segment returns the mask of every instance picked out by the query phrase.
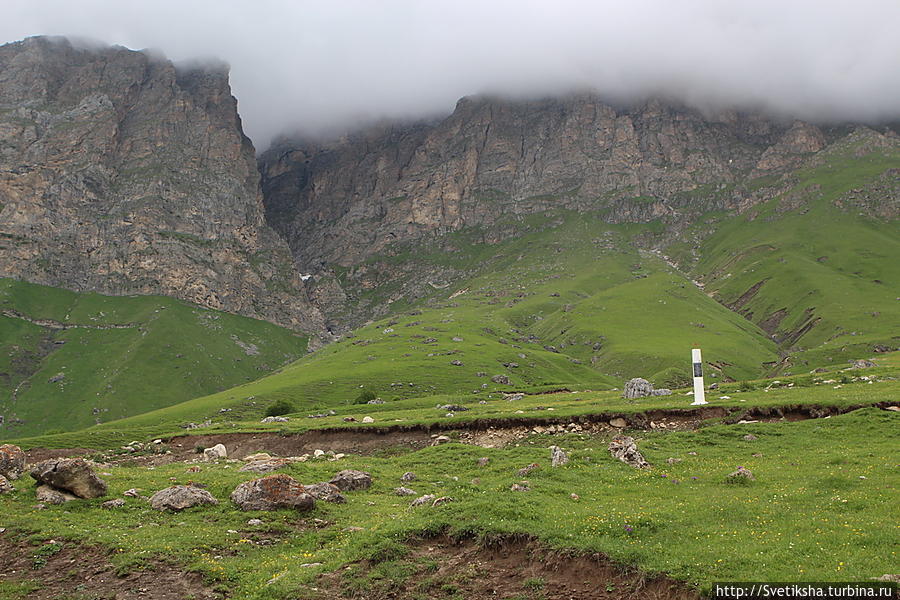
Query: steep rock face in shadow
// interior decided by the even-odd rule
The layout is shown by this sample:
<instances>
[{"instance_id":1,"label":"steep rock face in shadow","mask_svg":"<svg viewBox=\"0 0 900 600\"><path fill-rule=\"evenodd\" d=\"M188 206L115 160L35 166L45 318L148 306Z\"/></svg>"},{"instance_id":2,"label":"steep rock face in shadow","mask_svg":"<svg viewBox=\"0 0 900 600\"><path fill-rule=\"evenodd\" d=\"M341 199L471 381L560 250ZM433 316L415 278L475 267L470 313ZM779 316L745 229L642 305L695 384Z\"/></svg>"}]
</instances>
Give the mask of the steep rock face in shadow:
<instances>
[{"instance_id":1,"label":"steep rock face in shadow","mask_svg":"<svg viewBox=\"0 0 900 600\"><path fill-rule=\"evenodd\" d=\"M0 47L0 275L81 291L90 290L110 294L164 294L213 308L264 319L298 330L320 332L324 327L320 312L310 302L285 244L265 222L253 146L243 133L228 81L227 69L220 65L181 69L166 60L119 47L86 50L59 38L31 38Z\"/></svg>"},{"instance_id":2,"label":"steep rock face in shadow","mask_svg":"<svg viewBox=\"0 0 900 600\"><path fill-rule=\"evenodd\" d=\"M758 115L730 112L708 115L655 100L627 108L613 107L592 94L540 101L508 101L485 97L461 99L451 116L433 123L380 126L328 143L283 139L259 158L268 221L286 238L301 268L313 270L327 264L354 266L396 242L425 238L471 226L493 227L499 222L555 208L604 212L609 223L675 219L680 213L720 208L737 210L754 201L746 181L785 172L825 145L824 135L817 127L801 122L778 123Z\"/></svg>"}]
</instances>

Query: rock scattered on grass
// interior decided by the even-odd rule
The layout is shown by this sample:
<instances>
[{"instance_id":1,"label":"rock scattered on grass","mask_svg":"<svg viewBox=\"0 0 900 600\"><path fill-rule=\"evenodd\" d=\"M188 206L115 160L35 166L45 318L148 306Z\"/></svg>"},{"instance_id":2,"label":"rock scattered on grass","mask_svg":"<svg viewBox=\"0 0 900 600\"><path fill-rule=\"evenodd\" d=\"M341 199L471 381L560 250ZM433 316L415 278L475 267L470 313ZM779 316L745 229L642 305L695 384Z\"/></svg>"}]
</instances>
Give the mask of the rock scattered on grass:
<instances>
[{"instance_id":1,"label":"rock scattered on grass","mask_svg":"<svg viewBox=\"0 0 900 600\"><path fill-rule=\"evenodd\" d=\"M17 446L10 444L4 444L0 446L0 475L9 480L17 480L25 470L25 453Z\"/></svg>"},{"instance_id":2,"label":"rock scattered on grass","mask_svg":"<svg viewBox=\"0 0 900 600\"><path fill-rule=\"evenodd\" d=\"M490 457L480 457L476 462L478 466L483 467L488 465L490 461Z\"/></svg>"},{"instance_id":3,"label":"rock scattered on grass","mask_svg":"<svg viewBox=\"0 0 900 600\"><path fill-rule=\"evenodd\" d=\"M80 457L70 459L52 459L40 462L33 467L30 474L38 483L48 485L59 490L70 492L80 498L90 499L105 496L108 490L106 482L97 476L88 462Z\"/></svg>"},{"instance_id":4,"label":"rock scattered on grass","mask_svg":"<svg viewBox=\"0 0 900 600\"><path fill-rule=\"evenodd\" d=\"M4 494L13 492L15 488L5 476L0 475L0 494Z\"/></svg>"},{"instance_id":5,"label":"rock scattered on grass","mask_svg":"<svg viewBox=\"0 0 900 600\"><path fill-rule=\"evenodd\" d=\"M419 497L415 499L411 502L410 507L416 507L432 503L436 499L435 495L431 494L427 494Z\"/></svg>"},{"instance_id":6,"label":"rock scattered on grass","mask_svg":"<svg viewBox=\"0 0 900 600\"><path fill-rule=\"evenodd\" d=\"M556 467L564 465L569 462L569 457L562 449L557 446L550 446L551 458L551 466Z\"/></svg>"},{"instance_id":7,"label":"rock scattered on grass","mask_svg":"<svg viewBox=\"0 0 900 600\"><path fill-rule=\"evenodd\" d=\"M141 497L140 494L140 489L134 488L129 489L124 492L123 491L123 496L136 498Z\"/></svg>"},{"instance_id":8,"label":"rock scattered on grass","mask_svg":"<svg viewBox=\"0 0 900 600\"><path fill-rule=\"evenodd\" d=\"M120 508L126 505L125 501L120 498L116 498L102 503L101 507L105 509L111 509Z\"/></svg>"},{"instance_id":9,"label":"rock scattered on grass","mask_svg":"<svg viewBox=\"0 0 900 600\"><path fill-rule=\"evenodd\" d=\"M754 474L748 469L742 466L738 466L736 470L726 476L726 482L731 483L744 483L755 480Z\"/></svg>"},{"instance_id":10,"label":"rock scattered on grass","mask_svg":"<svg viewBox=\"0 0 900 600\"><path fill-rule=\"evenodd\" d=\"M374 421L374 419L373 418L369 416L365 416L362 420L363 423L373 423Z\"/></svg>"},{"instance_id":11,"label":"rock scattered on grass","mask_svg":"<svg viewBox=\"0 0 900 600\"><path fill-rule=\"evenodd\" d=\"M440 435L442 436L436 436L434 440L433 445L438 445L448 443L451 441L451 437Z\"/></svg>"},{"instance_id":12,"label":"rock scattered on grass","mask_svg":"<svg viewBox=\"0 0 900 600\"><path fill-rule=\"evenodd\" d=\"M304 485L305 491L318 500L335 503L346 503L346 498L340 493L340 489L333 484L326 482L321 482L309 485Z\"/></svg>"},{"instance_id":13,"label":"rock scattered on grass","mask_svg":"<svg viewBox=\"0 0 900 600\"><path fill-rule=\"evenodd\" d=\"M758 440L758 437L753 434L747 434L743 436L743 440L748 441L754 441Z\"/></svg>"},{"instance_id":14,"label":"rock scattered on grass","mask_svg":"<svg viewBox=\"0 0 900 600\"><path fill-rule=\"evenodd\" d=\"M434 507L451 502L454 500L452 498L448 496L443 496L445 497L440 497L436 499L432 502L432 506Z\"/></svg>"},{"instance_id":15,"label":"rock scattered on grass","mask_svg":"<svg viewBox=\"0 0 900 600\"><path fill-rule=\"evenodd\" d=\"M306 491L305 487L292 477L285 474L275 474L239 484L233 491L230 498L242 511L250 511L255 510L268 511L286 508L293 508L299 510L309 510L315 507L315 498Z\"/></svg>"},{"instance_id":16,"label":"rock scattered on grass","mask_svg":"<svg viewBox=\"0 0 900 600\"><path fill-rule=\"evenodd\" d=\"M414 481L417 479L416 475L412 472L405 472L402 476L401 474L400 480L406 482Z\"/></svg>"},{"instance_id":17,"label":"rock scattered on grass","mask_svg":"<svg viewBox=\"0 0 900 600\"><path fill-rule=\"evenodd\" d=\"M342 491L364 490L369 488L373 482L370 474L358 470L346 469L338 472L329 482L334 485Z\"/></svg>"},{"instance_id":18,"label":"rock scattered on grass","mask_svg":"<svg viewBox=\"0 0 900 600\"><path fill-rule=\"evenodd\" d=\"M859 369L864 368L868 368L877 367L876 363L870 360L861 359L859 360L852 361L852 368Z\"/></svg>"},{"instance_id":19,"label":"rock scattered on grass","mask_svg":"<svg viewBox=\"0 0 900 600\"><path fill-rule=\"evenodd\" d=\"M263 520L256 518L254 518L247 521L247 525L252 526L260 526L264 524Z\"/></svg>"},{"instance_id":20,"label":"rock scattered on grass","mask_svg":"<svg viewBox=\"0 0 900 600\"><path fill-rule=\"evenodd\" d=\"M506 375L500 374L491 377L491 381L494 383L504 385L511 385L510 378Z\"/></svg>"},{"instance_id":21,"label":"rock scattered on grass","mask_svg":"<svg viewBox=\"0 0 900 600\"><path fill-rule=\"evenodd\" d=\"M209 492L201 488L191 485L176 485L158 491L151 496L150 500L150 504L152 508L157 510L178 512L192 507L207 504L215 505L219 503Z\"/></svg>"},{"instance_id":22,"label":"rock scattered on grass","mask_svg":"<svg viewBox=\"0 0 900 600\"><path fill-rule=\"evenodd\" d=\"M649 463L646 461L639 451L633 438L629 436L621 436L613 439L609 444L608 448L613 457L635 468L646 468L650 467Z\"/></svg>"},{"instance_id":23,"label":"rock scattered on grass","mask_svg":"<svg viewBox=\"0 0 900 600\"><path fill-rule=\"evenodd\" d=\"M206 448L203 452L205 460L212 461L223 459L227 458L227 451L225 446L220 443L210 448Z\"/></svg>"},{"instance_id":24,"label":"rock scattered on grass","mask_svg":"<svg viewBox=\"0 0 900 600\"><path fill-rule=\"evenodd\" d=\"M415 491L409 488L400 486L402 487L395 488L394 492L398 496L413 496L417 494Z\"/></svg>"},{"instance_id":25,"label":"rock scattered on grass","mask_svg":"<svg viewBox=\"0 0 900 600\"><path fill-rule=\"evenodd\" d=\"M666 461L667 464L672 465L682 462L683 459L679 458L669 457Z\"/></svg>"},{"instance_id":26,"label":"rock scattered on grass","mask_svg":"<svg viewBox=\"0 0 900 600\"><path fill-rule=\"evenodd\" d=\"M524 492L530 491L530 485L528 481L522 481L519 483L514 483L510 488L511 491Z\"/></svg>"},{"instance_id":27,"label":"rock scattered on grass","mask_svg":"<svg viewBox=\"0 0 900 600\"><path fill-rule=\"evenodd\" d=\"M270 416L262 418L260 422L263 423L283 422L287 422L290 420L286 417L280 416Z\"/></svg>"},{"instance_id":28,"label":"rock scattered on grass","mask_svg":"<svg viewBox=\"0 0 900 600\"><path fill-rule=\"evenodd\" d=\"M532 463L518 470L517 473L520 476L525 476L532 472L541 466L537 463Z\"/></svg>"},{"instance_id":29,"label":"rock scattered on grass","mask_svg":"<svg viewBox=\"0 0 900 600\"><path fill-rule=\"evenodd\" d=\"M627 422L624 418L618 417L610 420L609 424L613 427L621 429L627 427Z\"/></svg>"}]
</instances>

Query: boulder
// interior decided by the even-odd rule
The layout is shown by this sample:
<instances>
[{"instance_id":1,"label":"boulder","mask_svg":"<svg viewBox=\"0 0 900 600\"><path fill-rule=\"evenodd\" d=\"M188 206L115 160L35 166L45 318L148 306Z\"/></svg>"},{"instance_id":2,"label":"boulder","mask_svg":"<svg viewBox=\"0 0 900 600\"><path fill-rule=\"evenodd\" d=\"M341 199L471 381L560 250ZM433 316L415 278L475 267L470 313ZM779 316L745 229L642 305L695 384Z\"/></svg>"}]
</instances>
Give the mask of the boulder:
<instances>
[{"instance_id":1,"label":"boulder","mask_svg":"<svg viewBox=\"0 0 900 600\"><path fill-rule=\"evenodd\" d=\"M107 484L95 474L89 463L81 458L70 458L68 459L52 459L41 462L33 466L30 475L38 482L62 490L67 491L81 498L97 498L107 494Z\"/></svg>"},{"instance_id":2,"label":"boulder","mask_svg":"<svg viewBox=\"0 0 900 600\"><path fill-rule=\"evenodd\" d=\"M364 489L368 489L372 483L371 475L361 471L348 469L338 472L330 481L330 483L336 486L342 491L350 491Z\"/></svg>"},{"instance_id":3,"label":"boulder","mask_svg":"<svg viewBox=\"0 0 900 600\"><path fill-rule=\"evenodd\" d=\"M73 500L77 500L77 497L73 495L54 488L48 485L45 484L37 486L36 491L36 499L41 503L55 505L60 505Z\"/></svg>"},{"instance_id":4,"label":"boulder","mask_svg":"<svg viewBox=\"0 0 900 600\"><path fill-rule=\"evenodd\" d=\"M253 480L239 484L231 494L231 500L244 511L257 510L276 510L286 508L292 508L300 510L309 510L315 507L315 498L295 479L285 474L276 474Z\"/></svg>"},{"instance_id":5,"label":"boulder","mask_svg":"<svg viewBox=\"0 0 900 600\"><path fill-rule=\"evenodd\" d=\"M0 445L0 475L10 480L18 479L25 470L25 453L17 446L9 444Z\"/></svg>"},{"instance_id":6,"label":"boulder","mask_svg":"<svg viewBox=\"0 0 900 600\"><path fill-rule=\"evenodd\" d=\"M12 493L15 489L14 487L6 477L0 474L0 494Z\"/></svg>"},{"instance_id":7,"label":"boulder","mask_svg":"<svg viewBox=\"0 0 900 600\"><path fill-rule=\"evenodd\" d=\"M340 489L336 486L327 482L321 482L310 485L304 485L306 492L318 500L335 503L346 503L346 498L340 493Z\"/></svg>"},{"instance_id":8,"label":"boulder","mask_svg":"<svg viewBox=\"0 0 900 600\"><path fill-rule=\"evenodd\" d=\"M852 368L859 369L864 368L868 368L877 367L876 363L870 360L862 359L852 361Z\"/></svg>"},{"instance_id":9,"label":"boulder","mask_svg":"<svg viewBox=\"0 0 900 600\"><path fill-rule=\"evenodd\" d=\"M208 504L216 505L218 502L209 492L202 488L190 485L176 485L158 491L151 496L150 500L150 504L153 509L163 511L167 510L176 512L199 505Z\"/></svg>"},{"instance_id":10,"label":"boulder","mask_svg":"<svg viewBox=\"0 0 900 600\"><path fill-rule=\"evenodd\" d=\"M642 378L634 378L626 382L623 393L623 398L629 399L633 399L652 395L653 387L650 382Z\"/></svg>"},{"instance_id":11,"label":"boulder","mask_svg":"<svg viewBox=\"0 0 900 600\"><path fill-rule=\"evenodd\" d=\"M212 461L227 458L227 451L225 446L220 443L210 448L206 448L203 453L206 460Z\"/></svg>"},{"instance_id":12,"label":"boulder","mask_svg":"<svg viewBox=\"0 0 900 600\"><path fill-rule=\"evenodd\" d=\"M649 468L649 464L640 453L633 438L629 436L621 436L613 439L610 443L608 448L613 457L618 459L635 468Z\"/></svg>"},{"instance_id":13,"label":"boulder","mask_svg":"<svg viewBox=\"0 0 900 600\"><path fill-rule=\"evenodd\" d=\"M550 446L551 456L551 466L556 467L564 465L569 462L569 458L567 454L560 448L556 446Z\"/></svg>"}]
</instances>

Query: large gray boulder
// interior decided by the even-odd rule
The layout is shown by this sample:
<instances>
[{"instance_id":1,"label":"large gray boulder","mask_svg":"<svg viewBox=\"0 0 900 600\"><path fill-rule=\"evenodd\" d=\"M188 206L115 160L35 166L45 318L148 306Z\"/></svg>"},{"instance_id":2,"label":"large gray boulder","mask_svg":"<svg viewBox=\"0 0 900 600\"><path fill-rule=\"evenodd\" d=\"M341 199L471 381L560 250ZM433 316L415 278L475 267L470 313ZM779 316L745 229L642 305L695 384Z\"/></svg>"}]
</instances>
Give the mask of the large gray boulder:
<instances>
[{"instance_id":1,"label":"large gray boulder","mask_svg":"<svg viewBox=\"0 0 900 600\"><path fill-rule=\"evenodd\" d=\"M46 460L35 465L32 469L30 474L38 483L45 484L57 489L70 492L78 497L88 499L107 495L107 483L97 476L88 462L81 458L64 458Z\"/></svg>"},{"instance_id":2,"label":"large gray boulder","mask_svg":"<svg viewBox=\"0 0 900 600\"><path fill-rule=\"evenodd\" d=\"M199 505L208 504L216 505L218 502L208 491L199 487L188 485L177 485L157 491L150 499L150 504L152 508L162 511L167 510L176 512Z\"/></svg>"},{"instance_id":3,"label":"large gray boulder","mask_svg":"<svg viewBox=\"0 0 900 600\"><path fill-rule=\"evenodd\" d=\"M275 474L239 484L231 494L231 500L244 511L259 510L267 511L288 508L293 508L299 510L309 510L315 507L315 498L295 479L285 474Z\"/></svg>"},{"instance_id":4,"label":"large gray boulder","mask_svg":"<svg viewBox=\"0 0 900 600\"><path fill-rule=\"evenodd\" d=\"M612 456L631 466L638 468L646 468L650 467L649 463L646 461L639 451L633 438L629 436L621 436L613 439L610 443L608 448Z\"/></svg>"},{"instance_id":5,"label":"large gray boulder","mask_svg":"<svg viewBox=\"0 0 900 600\"><path fill-rule=\"evenodd\" d=\"M350 491L364 489L368 489L372 483L371 475L361 471L348 469L338 472L330 481L330 483L336 486L342 491Z\"/></svg>"},{"instance_id":6,"label":"large gray boulder","mask_svg":"<svg viewBox=\"0 0 900 600\"><path fill-rule=\"evenodd\" d=\"M10 444L0 445L0 475L10 480L18 479L25 470L25 453L17 446Z\"/></svg>"},{"instance_id":7,"label":"large gray boulder","mask_svg":"<svg viewBox=\"0 0 900 600\"><path fill-rule=\"evenodd\" d=\"M626 382L623 393L623 398L632 399L651 396L653 392L653 387L651 383L645 379L641 378L634 378Z\"/></svg>"}]
</instances>

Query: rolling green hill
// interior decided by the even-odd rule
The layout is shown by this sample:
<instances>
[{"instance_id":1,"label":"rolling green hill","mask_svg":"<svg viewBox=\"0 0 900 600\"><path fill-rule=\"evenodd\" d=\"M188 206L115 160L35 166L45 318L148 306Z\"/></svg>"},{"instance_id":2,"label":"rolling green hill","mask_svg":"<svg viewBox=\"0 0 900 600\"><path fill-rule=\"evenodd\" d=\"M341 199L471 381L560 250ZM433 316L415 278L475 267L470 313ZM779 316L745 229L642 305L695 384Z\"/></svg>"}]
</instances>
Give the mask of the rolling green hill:
<instances>
[{"instance_id":1,"label":"rolling green hill","mask_svg":"<svg viewBox=\"0 0 900 600\"><path fill-rule=\"evenodd\" d=\"M113 297L96 294L83 294L2 278L0 286L0 412L4 419L3 437L39 434L53 429L72 430L160 408L256 379L282 364L304 355L307 340L272 324L198 307L166 297Z\"/></svg>"}]
</instances>

